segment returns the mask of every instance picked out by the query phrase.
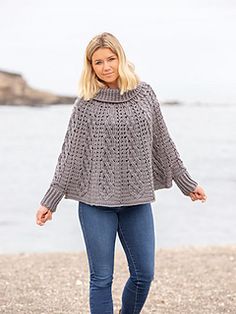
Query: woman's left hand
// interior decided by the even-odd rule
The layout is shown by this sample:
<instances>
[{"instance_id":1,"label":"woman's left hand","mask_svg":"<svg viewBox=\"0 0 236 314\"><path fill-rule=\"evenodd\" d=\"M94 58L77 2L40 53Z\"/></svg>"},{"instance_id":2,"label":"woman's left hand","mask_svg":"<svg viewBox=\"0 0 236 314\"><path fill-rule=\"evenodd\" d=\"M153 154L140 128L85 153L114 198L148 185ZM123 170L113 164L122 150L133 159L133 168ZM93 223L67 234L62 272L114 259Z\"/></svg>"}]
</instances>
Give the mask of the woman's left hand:
<instances>
[{"instance_id":1,"label":"woman's left hand","mask_svg":"<svg viewBox=\"0 0 236 314\"><path fill-rule=\"evenodd\" d=\"M207 198L207 194L206 196L204 189L200 186L198 185L193 192L192 192L188 195L191 197L192 201L201 200L203 202L205 202Z\"/></svg>"}]
</instances>

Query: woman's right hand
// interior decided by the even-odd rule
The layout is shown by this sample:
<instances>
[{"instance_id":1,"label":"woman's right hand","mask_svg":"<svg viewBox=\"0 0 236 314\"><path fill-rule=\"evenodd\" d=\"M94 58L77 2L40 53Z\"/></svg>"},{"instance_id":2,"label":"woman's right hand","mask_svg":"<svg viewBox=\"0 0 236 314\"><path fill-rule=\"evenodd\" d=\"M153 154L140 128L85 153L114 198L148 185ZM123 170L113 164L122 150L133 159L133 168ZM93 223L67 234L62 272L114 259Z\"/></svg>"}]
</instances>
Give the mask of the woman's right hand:
<instances>
[{"instance_id":1,"label":"woman's right hand","mask_svg":"<svg viewBox=\"0 0 236 314\"><path fill-rule=\"evenodd\" d=\"M192 192L188 195L191 197L192 201L201 200L203 202L205 202L207 199L207 195L205 193L204 189L200 186L198 185L193 192Z\"/></svg>"},{"instance_id":2,"label":"woman's right hand","mask_svg":"<svg viewBox=\"0 0 236 314\"><path fill-rule=\"evenodd\" d=\"M52 218L52 212L46 207L41 205L37 211L36 216L36 223L41 226L45 225L44 224L47 220L51 220Z\"/></svg>"}]
</instances>

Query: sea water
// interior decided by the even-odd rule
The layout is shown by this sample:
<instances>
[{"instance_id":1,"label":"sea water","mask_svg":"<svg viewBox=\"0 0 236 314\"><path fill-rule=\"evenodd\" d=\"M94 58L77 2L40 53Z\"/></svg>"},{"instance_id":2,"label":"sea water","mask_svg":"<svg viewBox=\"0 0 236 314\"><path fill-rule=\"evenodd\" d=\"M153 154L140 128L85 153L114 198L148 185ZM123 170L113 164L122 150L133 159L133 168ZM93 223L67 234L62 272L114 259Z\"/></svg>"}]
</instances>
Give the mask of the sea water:
<instances>
[{"instance_id":1,"label":"sea water","mask_svg":"<svg viewBox=\"0 0 236 314\"><path fill-rule=\"evenodd\" d=\"M171 136L175 143L182 159L190 174L199 184L203 186L208 196L207 203L192 202L190 198L183 195L174 183L172 188L156 191L156 200L152 205L155 226L156 242L156 248L187 246L192 245L205 245L236 244L236 207L235 203L236 191L236 105L184 104L182 105L161 105L162 111ZM81 228L78 219L78 201L62 199L52 219L42 227L35 224L35 214L40 202L52 179L58 156L60 152L72 108L71 104L58 106L30 107L0 107L0 253L62 251L80 251L85 249ZM117 247L121 246L117 236ZM140 220L140 230L143 224Z\"/></svg>"}]
</instances>

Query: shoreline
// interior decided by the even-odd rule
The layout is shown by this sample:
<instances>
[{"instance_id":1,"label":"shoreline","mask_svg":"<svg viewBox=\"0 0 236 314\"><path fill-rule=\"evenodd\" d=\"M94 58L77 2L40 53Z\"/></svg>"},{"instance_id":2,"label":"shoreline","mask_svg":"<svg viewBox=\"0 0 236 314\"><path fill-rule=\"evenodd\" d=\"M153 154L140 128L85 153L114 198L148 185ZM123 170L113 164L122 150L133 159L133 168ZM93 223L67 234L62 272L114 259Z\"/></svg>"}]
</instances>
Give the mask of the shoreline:
<instances>
[{"instance_id":1,"label":"shoreline","mask_svg":"<svg viewBox=\"0 0 236 314\"><path fill-rule=\"evenodd\" d=\"M236 245L220 245L215 246L168 248L160 248L156 250L155 277L152 283L148 297L141 314L156 313L161 314L190 313L201 314L236 313ZM89 313L88 297L89 287L89 276L86 252L22 253L15 253L0 254L0 313L32 313L37 314L58 313L77 313L84 314ZM113 294L114 314L118 313L121 303L122 290L129 275L125 254L119 248L115 253L114 277L112 288Z\"/></svg>"}]
</instances>

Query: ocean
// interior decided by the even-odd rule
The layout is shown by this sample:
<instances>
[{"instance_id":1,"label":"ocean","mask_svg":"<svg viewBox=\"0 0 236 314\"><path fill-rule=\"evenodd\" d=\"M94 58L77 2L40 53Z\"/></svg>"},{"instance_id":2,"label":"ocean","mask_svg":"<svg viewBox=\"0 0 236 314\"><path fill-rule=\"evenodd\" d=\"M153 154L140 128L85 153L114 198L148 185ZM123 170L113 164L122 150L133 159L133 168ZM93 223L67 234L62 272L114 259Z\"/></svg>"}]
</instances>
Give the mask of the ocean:
<instances>
[{"instance_id":1,"label":"ocean","mask_svg":"<svg viewBox=\"0 0 236 314\"><path fill-rule=\"evenodd\" d=\"M191 175L205 190L208 196L207 203L192 202L190 198L183 195L174 183L172 188L156 191L156 200L152 205L155 226L156 242L156 248L179 247L194 245L198 246L232 244L236 244L236 207L234 203L236 192L236 105L221 105L199 104L168 105L161 106L166 123L183 161ZM41 227L35 224L35 213L43 196L50 184L61 148L72 108L71 104L40 107L0 107L0 253L80 251L85 249L82 233L78 219L78 202L71 200L62 200L53 216L53 220ZM117 235L117 248L121 246Z\"/></svg>"}]
</instances>

